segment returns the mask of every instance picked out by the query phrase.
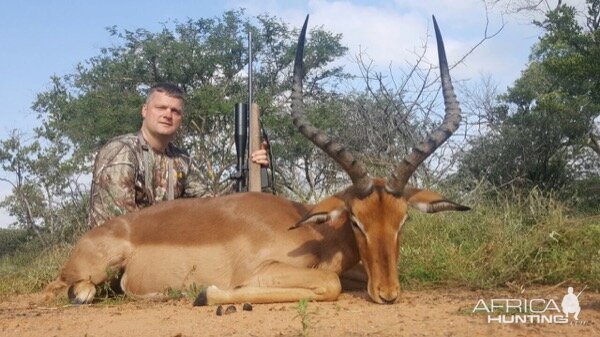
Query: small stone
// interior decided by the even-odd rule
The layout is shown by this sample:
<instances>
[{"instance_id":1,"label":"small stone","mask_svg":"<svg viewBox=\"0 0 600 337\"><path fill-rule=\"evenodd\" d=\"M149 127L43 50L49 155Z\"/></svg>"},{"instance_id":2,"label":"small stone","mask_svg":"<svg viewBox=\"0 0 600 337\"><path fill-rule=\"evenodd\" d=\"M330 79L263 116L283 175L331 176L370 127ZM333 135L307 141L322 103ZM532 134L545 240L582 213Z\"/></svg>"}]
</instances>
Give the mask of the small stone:
<instances>
[{"instance_id":1,"label":"small stone","mask_svg":"<svg viewBox=\"0 0 600 337\"><path fill-rule=\"evenodd\" d=\"M244 303L243 306L243 311L252 311L253 309L252 305L249 303Z\"/></svg>"},{"instance_id":2,"label":"small stone","mask_svg":"<svg viewBox=\"0 0 600 337\"><path fill-rule=\"evenodd\" d=\"M219 305L216 310L216 315L218 316L222 316L223 314L223 306L221 305Z\"/></svg>"},{"instance_id":3,"label":"small stone","mask_svg":"<svg viewBox=\"0 0 600 337\"><path fill-rule=\"evenodd\" d=\"M237 310L235 306L234 305L230 305L230 307L229 305L225 311L225 314L231 314L236 312Z\"/></svg>"}]
</instances>

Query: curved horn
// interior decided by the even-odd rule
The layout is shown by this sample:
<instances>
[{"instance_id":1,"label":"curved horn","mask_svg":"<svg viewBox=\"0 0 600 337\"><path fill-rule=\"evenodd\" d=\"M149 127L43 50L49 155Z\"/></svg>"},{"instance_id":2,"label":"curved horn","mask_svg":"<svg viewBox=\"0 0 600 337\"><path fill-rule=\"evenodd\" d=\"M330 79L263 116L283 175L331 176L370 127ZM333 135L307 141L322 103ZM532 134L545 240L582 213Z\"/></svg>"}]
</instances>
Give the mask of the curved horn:
<instances>
[{"instance_id":1,"label":"curved horn","mask_svg":"<svg viewBox=\"0 0 600 337\"><path fill-rule=\"evenodd\" d=\"M403 160L392 174L387 183L387 189L394 193L401 193L408 181L419 165L453 134L457 129L461 119L460 113L461 111L451 81L444 45L440 31L434 16L433 17L434 27L436 36L438 52L440 72L445 109L445 116L442 124L429 134L425 140L416 145L408 155Z\"/></svg>"},{"instance_id":2,"label":"curved horn","mask_svg":"<svg viewBox=\"0 0 600 337\"><path fill-rule=\"evenodd\" d=\"M367 191L371 189L372 181L363 164L356 159L344 146L334 141L326 134L312 125L306 118L302 91L303 71L303 59L305 38L308 20L308 14L300 34L298 41L294 66L294 76L293 78L291 112L294 124L302 134L320 148L338 163L350 177L354 186L355 186L361 191Z\"/></svg>"}]
</instances>

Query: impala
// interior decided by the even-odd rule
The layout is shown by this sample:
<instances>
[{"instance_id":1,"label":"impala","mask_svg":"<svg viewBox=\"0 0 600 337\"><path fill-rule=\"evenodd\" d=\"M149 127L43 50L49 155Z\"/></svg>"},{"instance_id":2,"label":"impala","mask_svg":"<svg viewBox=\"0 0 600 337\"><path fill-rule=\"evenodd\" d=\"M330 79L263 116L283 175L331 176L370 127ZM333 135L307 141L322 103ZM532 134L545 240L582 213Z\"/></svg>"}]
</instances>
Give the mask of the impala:
<instances>
[{"instance_id":1,"label":"impala","mask_svg":"<svg viewBox=\"0 0 600 337\"><path fill-rule=\"evenodd\" d=\"M262 193L243 193L207 199L180 199L163 203L115 218L85 234L77 243L56 281L48 285L45 291L49 296L67 288L70 299L77 303L88 303L93 300L97 286L117 272L121 273L120 284L125 293L135 297L159 296L167 289L186 289L194 284L207 286L196 299L195 305L226 303L266 303L295 301L306 298L317 300L335 300L341 292L340 275L361 262L368 279L367 292L375 303L393 303L398 299L400 291L397 268L399 249L399 234L406 219L408 206L430 213L448 210L466 210L470 209L447 200L437 193L407 186L408 180L421 163L459 127L460 111L452 86L441 36L434 18L446 115L441 125L411 151L387 178L371 178L364 166L343 146L310 124L305 117L302 95L303 54L308 16L299 37L295 61L292 95L292 118L300 132L337 162L350 177L353 185L315 205L305 205L276 196Z\"/></svg>"}]
</instances>

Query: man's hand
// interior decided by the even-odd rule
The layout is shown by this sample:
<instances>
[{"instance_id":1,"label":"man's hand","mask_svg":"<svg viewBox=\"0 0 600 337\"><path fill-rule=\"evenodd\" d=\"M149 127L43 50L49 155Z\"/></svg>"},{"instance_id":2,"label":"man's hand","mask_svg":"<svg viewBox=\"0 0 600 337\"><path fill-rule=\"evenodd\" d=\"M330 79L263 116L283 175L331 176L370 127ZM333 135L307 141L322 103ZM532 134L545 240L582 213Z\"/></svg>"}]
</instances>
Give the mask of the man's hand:
<instances>
[{"instance_id":1,"label":"man's hand","mask_svg":"<svg viewBox=\"0 0 600 337\"><path fill-rule=\"evenodd\" d=\"M251 158L250 158L252 162L260 165L263 167L268 167L270 163L268 153L268 149L269 145L265 142L264 141L261 145L261 149L256 151L251 154Z\"/></svg>"}]
</instances>

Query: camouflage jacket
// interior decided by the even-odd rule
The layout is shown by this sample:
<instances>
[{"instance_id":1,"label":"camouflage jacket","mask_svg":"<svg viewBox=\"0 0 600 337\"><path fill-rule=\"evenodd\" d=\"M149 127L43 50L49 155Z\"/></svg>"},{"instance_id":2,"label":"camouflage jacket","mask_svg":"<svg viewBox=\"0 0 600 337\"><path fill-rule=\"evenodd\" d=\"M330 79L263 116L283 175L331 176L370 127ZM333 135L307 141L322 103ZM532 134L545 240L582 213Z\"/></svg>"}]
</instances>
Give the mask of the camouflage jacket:
<instances>
[{"instance_id":1,"label":"camouflage jacket","mask_svg":"<svg viewBox=\"0 0 600 337\"><path fill-rule=\"evenodd\" d=\"M91 202L89 216L90 227L98 226L111 218L167 200L183 197L197 197L205 195L205 189L199 181L197 169L193 166L190 157L181 150L170 143L164 154L154 151L138 133L125 135L114 138L100 150L95 159L91 192Z\"/></svg>"}]
</instances>

